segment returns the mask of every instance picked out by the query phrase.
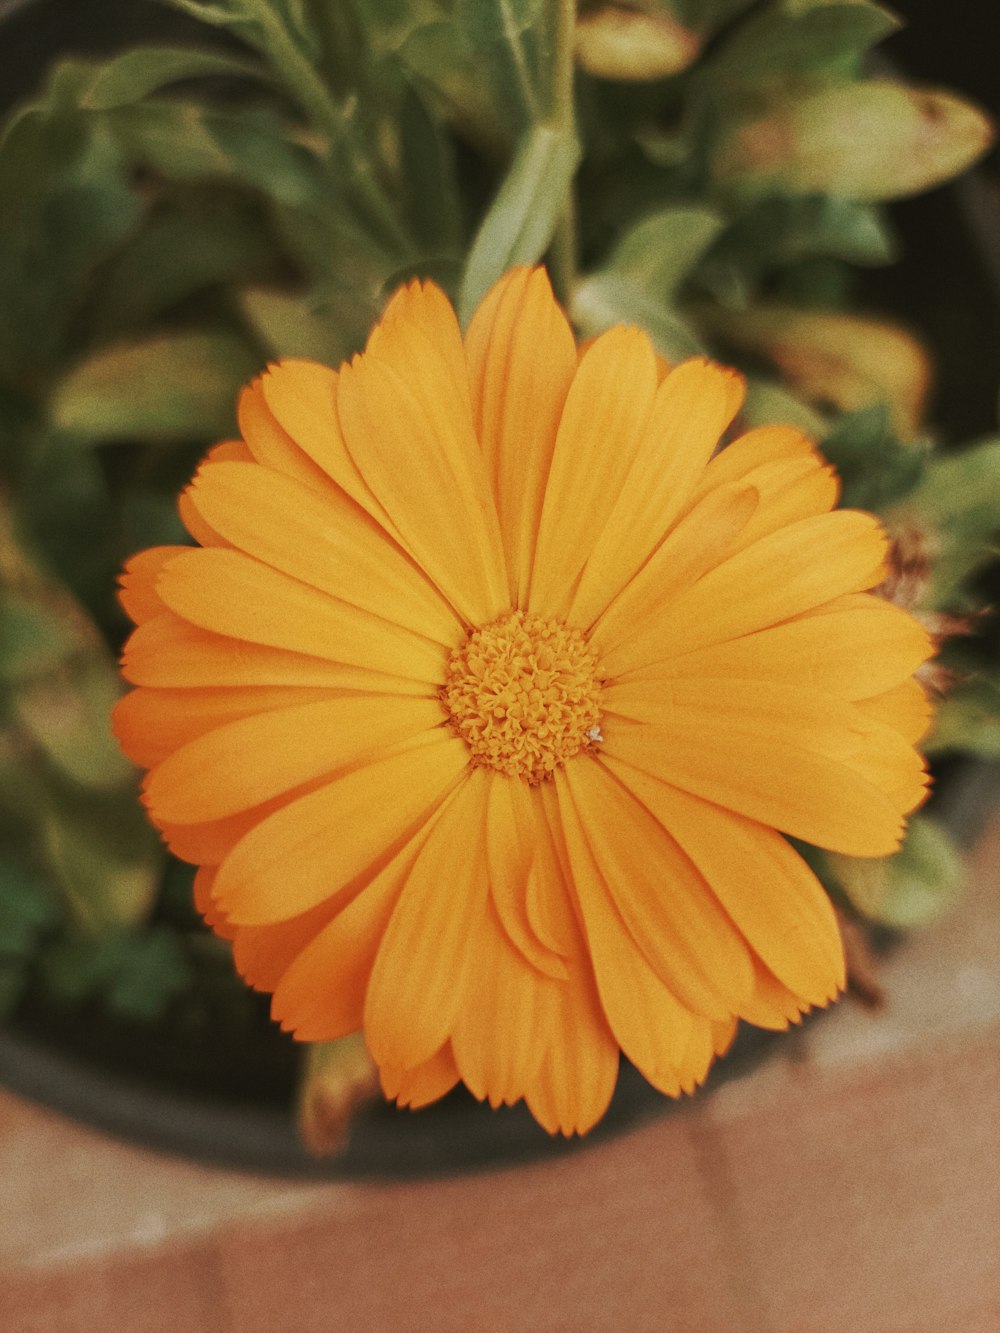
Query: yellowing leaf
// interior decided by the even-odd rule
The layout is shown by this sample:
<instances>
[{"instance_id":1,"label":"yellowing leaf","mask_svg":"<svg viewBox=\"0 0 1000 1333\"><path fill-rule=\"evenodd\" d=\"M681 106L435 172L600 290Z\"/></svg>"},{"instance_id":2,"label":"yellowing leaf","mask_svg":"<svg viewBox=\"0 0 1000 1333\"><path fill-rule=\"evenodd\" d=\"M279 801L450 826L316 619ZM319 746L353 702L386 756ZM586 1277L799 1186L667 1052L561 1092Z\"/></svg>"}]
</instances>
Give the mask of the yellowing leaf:
<instances>
[{"instance_id":1,"label":"yellowing leaf","mask_svg":"<svg viewBox=\"0 0 1000 1333\"><path fill-rule=\"evenodd\" d=\"M985 113L963 99L941 90L908 88L895 83L874 81L831 85L802 97L780 102L762 116L736 126L717 151L714 166L716 176L752 192L784 189L805 193L816 192L869 201L898 198L921 192L962 172L988 149L994 138L994 128Z\"/></svg>"}]
</instances>

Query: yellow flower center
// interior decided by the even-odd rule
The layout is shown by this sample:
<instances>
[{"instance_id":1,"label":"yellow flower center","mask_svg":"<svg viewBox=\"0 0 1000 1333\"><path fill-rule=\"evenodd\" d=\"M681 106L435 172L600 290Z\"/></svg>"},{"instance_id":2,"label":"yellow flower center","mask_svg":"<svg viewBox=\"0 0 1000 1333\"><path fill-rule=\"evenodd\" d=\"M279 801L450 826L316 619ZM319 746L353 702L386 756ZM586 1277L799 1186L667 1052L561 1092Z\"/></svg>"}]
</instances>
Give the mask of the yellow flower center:
<instances>
[{"instance_id":1,"label":"yellow flower center","mask_svg":"<svg viewBox=\"0 0 1000 1333\"><path fill-rule=\"evenodd\" d=\"M474 764L488 765L507 775L521 777L533 784L546 780L558 766L582 750L594 747L600 740L600 683L595 674L596 657L580 631L561 622L514 611L490 624L471 631L463 644L452 651L442 695L452 728L468 743Z\"/></svg>"}]
</instances>

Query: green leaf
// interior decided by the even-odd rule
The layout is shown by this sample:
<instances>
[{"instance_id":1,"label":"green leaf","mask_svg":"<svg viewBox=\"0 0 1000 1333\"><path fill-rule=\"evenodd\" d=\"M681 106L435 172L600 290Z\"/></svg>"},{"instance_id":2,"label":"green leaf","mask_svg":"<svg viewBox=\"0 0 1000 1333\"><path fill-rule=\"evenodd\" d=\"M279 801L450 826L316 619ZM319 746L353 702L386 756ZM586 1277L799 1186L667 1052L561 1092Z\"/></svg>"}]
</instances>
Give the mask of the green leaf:
<instances>
[{"instance_id":1,"label":"green leaf","mask_svg":"<svg viewBox=\"0 0 1000 1333\"><path fill-rule=\"evenodd\" d=\"M490 90L493 107L501 124L508 123L515 132L543 120L552 110L548 88L551 79L545 80L542 76L552 58L547 20L549 7L539 0L454 0L454 20L465 49L483 81Z\"/></svg>"},{"instance_id":2,"label":"green leaf","mask_svg":"<svg viewBox=\"0 0 1000 1333\"><path fill-rule=\"evenodd\" d=\"M52 416L58 426L90 442L131 439L163 442L184 439L206 439L232 433L235 427L235 404L238 390L259 368L256 357L241 339L225 333L167 333L136 342L100 349L71 371L58 386L52 402Z\"/></svg>"},{"instance_id":3,"label":"green leaf","mask_svg":"<svg viewBox=\"0 0 1000 1333\"><path fill-rule=\"evenodd\" d=\"M406 194L406 210L415 236L431 255L459 255L463 248L463 206L457 177L453 145L438 119L429 112L421 95L414 90L409 90L400 112L400 138L402 178Z\"/></svg>"},{"instance_id":4,"label":"green leaf","mask_svg":"<svg viewBox=\"0 0 1000 1333\"><path fill-rule=\"evenodd\" d=\"M679 314L634 284L612 272L606 271L584 279L576 286L572 301L572 316L575 323L585 335L596 335L618 324L635 325L645 330L659 353L673 364L704 350L695 333Z\"/></svg>"},{"instance_id":5,"label":"green leaf","mask_svg":"<svg viewBox=\"0 0 1000 1333\"><path fill-rule=\"evenodd\" d=\"M894 928L907 929L927 925L955 903L964 888L965 874L963 863L948 834L929 817L917 816L911 818L903 846L895 856L870 859L831 855L828 860L831 871L854 907L866 917Z\"/></svg>"},{"instance_id":6,"label":"green leaf","mask_svg":"<svg viewBox=\"0 0 1000 1333\"><path fill-rule=\"evenodd\" d=\"M934 728L924 747L929 753L936 754L951 751L965 751L987 759L1000 759L1000 678L981 675L959 686L940 703L935 713Z\"/></svg>"},{"instance_id":7,"label":"green leaf","mask_svg":"<svg viewBox=\"0 0 1000 1333\"><path fill-rule=\"evenodd\" d=\"M157 216L128 243L104 274L97 304L91 315L92 336L98 341L122 335L122 331L148 324L183 301L214 285L230 282L247 283L274 258L277 247L260 223L259 210L216 195L209 203L198 198L182 198L176 207Z\"/></svg>"},{"instance_id":8,"label":"green leaf","mask_svg":"<svg viewBox=\"0 0 1000 1333\"><path fill-rule=\"evenodd\" d=\"M0 957L28 956L33 950L39 936L57 926L61 918L58 901L38 868L23 857L9 851L0 852Z\"/></svg>"},{"instance_id":9,"label":"green leaf","mask_svg":"<svg viewBox=\"0 0 1000 1333\"><path fill-rule=\"evenodd\" d=\"M55 671L19 682L11 697L11 710L15 719L41 748L60 772L71 781L96 791L112 790L130 782L132 769L111 737L108 728L108 716L121 691L112 663L101 650L84 656L75 656Z\"/></svg>"},{"instance_id":10,"label":"green leaf","mask_svg":"<svg viewBox=\"0 0 1000 1333\"><path fill-rule=\"evenodd\" d=\"M892 429L890 410L883 403L840 415L833 427L824 437L822 447L825 457L837 468L842 480L841 505L880 511L897 502L916 488L926 471L929 447L917 441L901 442Z\"/></svg>"},{"instance_id":11,"label":"green leaf","mask_svg":"<svg viewBox=\"0 0 1000 1333\"><path fill-rule=\"evenodd\" d=\"M194 976L192 967L178 938L167 928L154 928L118 937L120 945L108 962L104 986L108 1010L128 1019L142 1021L155 1021L163 1016L173 999L189 988Z\"/></svg>"},{"instance_id":12,"label":"green leaf","mask_svg":"<svg viewBox=\"0 0 1000 1333\"><path fill-rule=\"evenodd\" d=\"M791 82L834 72L850 72L868 49L899 27L901 22L887 10L863 0L845 3L824 3L796 13L778 6L763 9L748 18L725 42L706 70L709 78L727 87L748 86L756 88L770 80Z\"/></svg>"},{"instance_id":13,"label":"green leaf","mask_svg":"<svg viewBox=\"0 0 1000 1333\"><path fill-rule=\"evenodd\" d=\"M42 972L48 992L63 1003L79 1004L99 995L110 1011L124 1018L139 1021L152 1021L162 1017L172 1000L190 985L193 973L180 941L167 928L155 927L140 931L117 928L108 931L97 938L81 937L66 938L48 949L42 956Z\"/></svg>"},{"instance_id":14,"label":"green leaf","mask_svg":"<svg viewBox=\"0 0 1000 1333\"><path fill-rule=\"evenodd\" d=\"M238 113L218 111L191 100L151 99L137 106L108 113L108 121L124 148L138 162L162 175L165 179L182 183L221 179L248 187L289 206L319 205L330 191L316 155L293 139L288 123L265 108L246 109Z\"/></svg>"},{"instance_id":15,"label":"green leaf","mask_svg":"<svg viewBox=\"0 0 1000 1333\"><path fill-rule=\"evenodd\" d=\"M424 23L414 28L398 51L398 60L409 81L419 89L443 120L457 124L464 138L474 143L492 157L508 150L512 140L516 139L516 125L499 120L491 100L490 90L479 76L479 70L463 45L454 23L450 19Z\"/></svg>"},{"instance_id":16,"label":"green leaf","mask_svg":"<svg viewBox=\"0 0 1000 1333\"><path fill-rule=\"evenodd\" d=\"M316 311L313 299L307 295L265 288L251 288L240 293L240 305L252 328L270 355L276 358L301 357L336 366L344 357L340 331Z\"/></svg>"},{"instance_id":17,"label":"green leaf","mask_svg":"<svg viewBox=\"0 0 1000 1333\"><path fill-rule=\"evenodd\" d=\"M84 118L74 108L56 120L40 110L24 114L9 132L0 152L0 368L7 367L13 380L35 387L65 348L81 306L91 293L94 269L115 251L140 220L142 209L120 147L97 117Z\"/></svg>"},{"instance_id":18,"label":"green leaf","mask_svg":"<svg viewBox=\"0 0 1000 1333\"><path fill-rule=\"evenodd\" d=\"M258 78L268 73L258 62L239 56L221 52L160 46L145 46L125 52L103 66L81 99L83 109L105 111L132 104L161 89L179 81L197 78L225 76Z\"/></svg>"},{"instance_id":19,"label":"green leaf","mask_svg":"<svg viewBox=\"0 0 1000 1333\"><path fill-rule=\"evenodd\" d=\"M924 481L909 499L907 506L937 531L939 543L932 572L932 605L949 605L959 597L962 583L977 569L990 561L996 555L996 540L1000 527L1000 438L988 439L950 456L936 459L929 464Z\"/></svg>"},{"instance_id":20,"label":"green leaf","mask_svg":"<svg viewBox=\"0 0 1000 1333\"><path fill-rule=\"evenodd\" d=\"M40 848L53 879L74 920L86 931L99 933L116 924L134 924L146 919L156 894L164 856L162 844L143 814L137 798L137 782L115 793L89 793L49 786L47 803L38 813Z\"/></svg>"},{"instance_id":21,"label":"green leaf","mask_svg":"<svg viewBox=\"0 0 1000 1333\"><path fill-rule=\"evenodd\" d=\"M72 627L52 609L39 604L26 594L0 588L0 679L8 682L26 680L55 670L78 645L78 639Z\"/></svg>"},{"instance_id":22,"label":"green leaf","mask_svg":"<svg viewBox=\"0 0 1000 1333\"><path fill-rule=\"evenodd\" d=\"M627 230L612 252L604 271L613 274L651 297L670 303L683 282L721 231L724 224L720 215L708 208L680 206L664 209L647 216Z\"/></svg>"},{"instance_id":23,"label":"green leaf","mask_svg":"<svg viewBox=\"0 0 1000 1333\"><path fill-rule=\"evenodd\" d=\"M538 126L524 137L507 174L475 237L467 263L459 301L460 318L466 323L487 291L502 274L515 265L536 263L548 248L567 203L567 196L579 158L579 145L570 133L546 126Z\"/></svg>"},{"instance_id":24,"label":"green leaf","mask_svg":"<svg viewBox=\"0 0 1000 1333\"><path fill-rule=\"evenodd\" d=\"M777 196L762 200L741 211L717 242L698 270L697 283L726 304L738 307L749 304L767 289L772 279L800 261L831 258L858 265L875 267L892 262L897 256L898 246L887 219L877 206L815 194L811 196Z\"/></svg>"},{"instance_id":25,"label":"green leaf","mask_svg":"<svg viewBox=\"0 0 1000 1333\"><path fill-rule=\"evenodd\" d=\"M688 27L703 33L711 33L717 31L743 11L751 7L758 0L662 0L666 9Z\"/></svg>"},{"instance_id":26,"label":"green leaf","mask_svg":"<svg viewBox=\"0 0 1000 1333\"><path fill-rule=\"evenodd\" d=\"M306 0L165 0L169 4L210 25L232 29L273 58L282 56L285 42L290 40L298 50L311 59L318 55L317 39L308 17Z\"/></svg>"},{"instance_id":27,"label":"green leaf","mask_svg":"<svg viewBox=\"0 0 1000 1333\"><path fill-rule=\"evenodd\" d=\"M741 416L748 429L760 426L785 424L795 426L813 439L822 439L830 427L827 419L785 388L773 382L752 375L747 378L747 393Z\"/></svg>"}]
</instances>

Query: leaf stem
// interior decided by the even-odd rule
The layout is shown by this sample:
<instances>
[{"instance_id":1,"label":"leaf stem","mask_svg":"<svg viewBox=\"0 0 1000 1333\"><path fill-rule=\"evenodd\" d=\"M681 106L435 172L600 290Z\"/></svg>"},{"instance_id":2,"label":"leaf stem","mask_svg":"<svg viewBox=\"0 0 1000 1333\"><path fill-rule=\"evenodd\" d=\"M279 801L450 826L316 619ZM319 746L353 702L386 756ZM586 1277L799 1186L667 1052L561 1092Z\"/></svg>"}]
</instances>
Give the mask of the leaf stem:
<instances>
[{"instance_id":1,"label":"leaf stem","mask_svg":"<svg viewBox=\"0 0 1000 1333\"><path fill-rule=\"evenodd\" d=\"M267 33L265 53L270 58L290 93L328 139L332 150L336 151L349 172L351 188L369 223L378 228L384 238L401 257L410 255L412 244L389 198L367 162L359 162L357 146L344 114L320 76L297 46L273 11L265 8L260 20Z\"/></svg>"},{"instance_id":2,"label":"leaf stem","mask_svg":"<svg viewBox=\"0 0 1000 1333\"><path fill-rule=\"evenodd\" d=\"M577 6L575 0L554 0L554 38L552 58L552 83L551 124L575 138L574 71L574 50ZM576 251L577 245L574 185L570 182L559 222L549 251L549 268L556 296L565 305L569 304L576 278Z\"/></svg>"}]
</instances>

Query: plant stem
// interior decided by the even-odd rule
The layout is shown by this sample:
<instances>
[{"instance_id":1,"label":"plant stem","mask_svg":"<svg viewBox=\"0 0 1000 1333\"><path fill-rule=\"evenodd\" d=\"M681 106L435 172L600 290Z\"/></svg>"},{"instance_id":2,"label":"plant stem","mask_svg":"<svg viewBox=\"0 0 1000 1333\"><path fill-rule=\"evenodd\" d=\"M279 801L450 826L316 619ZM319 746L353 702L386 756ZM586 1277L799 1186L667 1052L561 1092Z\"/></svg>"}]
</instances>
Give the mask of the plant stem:
<instances>
[{"instance_id":1,"label":"plant stem","mask_svg":"<svg viewBox=\"0 0 1000 1333\"><path fill-rule=\"evenodd\" d=\"M332 152L337 150L350 175L350 185L369 223L379 229L383 237L402 258L409 255L413 247L390 200L367 162L359 161L357 146L347 124L342 110L309 60L303 55L273 12L265 10L267 35L265 53L271 60L289 91L328 139Z\"/></svg>"},{"instance_id":2,"label":"plant stem","mask_svg":"<svg viewBox=\"0 0 1000 1333\"><path fill-rule=\"evenodd\" d=\"M554 46L552 60L552 87L551 120L553 125L571 135L575 134L574 77L574 50L577 0L555 0L554 27ZM569 304L576 277L576 233L575 196L572 183L568 189L561 217L550 248L549 268L556 295L565 305Z\"/></svg>"}]
</instances>

